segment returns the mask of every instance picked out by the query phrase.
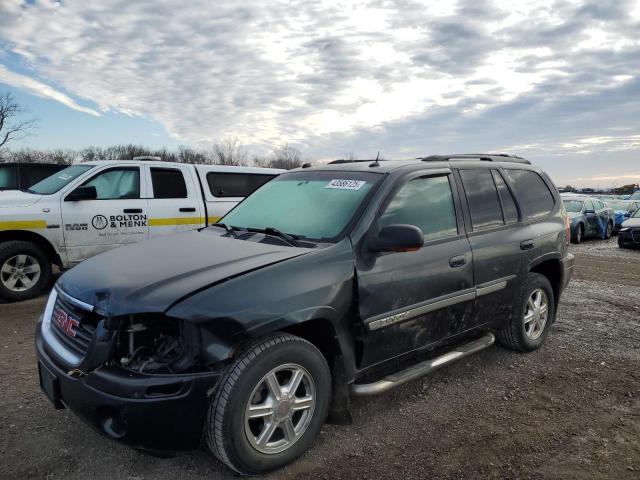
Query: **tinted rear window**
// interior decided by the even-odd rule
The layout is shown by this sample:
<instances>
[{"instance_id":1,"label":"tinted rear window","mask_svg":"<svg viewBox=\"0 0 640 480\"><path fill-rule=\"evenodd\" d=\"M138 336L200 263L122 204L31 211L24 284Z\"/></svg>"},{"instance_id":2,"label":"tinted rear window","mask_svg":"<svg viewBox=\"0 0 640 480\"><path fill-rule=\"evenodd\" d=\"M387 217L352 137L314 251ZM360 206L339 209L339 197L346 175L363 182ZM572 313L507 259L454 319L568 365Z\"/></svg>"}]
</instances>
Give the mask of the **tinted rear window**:
<instances>
[{"instance_id":1,"label":"tinted rear window","mask_svg":"<svg viewBox=\"0 0 640 480\"><path fill-rule=\"evenodd\" d=\"M509 169L507 172L512 182L515 193L526 212L527 218L531 218L541 216L550 213L554 206L555 202L553 195L547 185L538 173L529 170Z\"/></svg>"},{"instance_id":2,"label":"tinted rear window","mask_svg":"<svg viewBox=\"0 0 640 480\"><path fill-rule=\"evenodd\" d=\"M158 199L175 198L187 198L187 187L182 172L176 169L151 168L151 173L154 198Z\"/></svg>"},{"instance_id":3,"label":"tinted rear window","mask_svg":"<svg viewBox=\"0 0 640 480\"><path fill-rule=\"evenodd\" d=\"M9 189L19 189L18 180L18 173L16 165L0 165L0 190Z\"/></svg>"},{"instance_id":4,"label":"tinted rear window","mask_svg":"<svg viewBox=\"0 0 640 480\"><path fill-rule=\"evenodd\" d=\"M275 175L240 173L225 173L211 172L207 174L207 182L209 186L211 194L217 197L245 197L249 195L258 188L273 178Z\"/></svg>"},{"instance_id":5,"label":"tinted rear window","mask_svg":"<svg viewBox=\"0 0 640 480\"><path fill-rule=\"evenodd\" d=\"M460 170L460 173L467 199L472 221L473 229L478 230L503 225L503 218L501 206L496 187L491 171L487 169L472 169L470 170Z\"/></svg>"}]
</instances>

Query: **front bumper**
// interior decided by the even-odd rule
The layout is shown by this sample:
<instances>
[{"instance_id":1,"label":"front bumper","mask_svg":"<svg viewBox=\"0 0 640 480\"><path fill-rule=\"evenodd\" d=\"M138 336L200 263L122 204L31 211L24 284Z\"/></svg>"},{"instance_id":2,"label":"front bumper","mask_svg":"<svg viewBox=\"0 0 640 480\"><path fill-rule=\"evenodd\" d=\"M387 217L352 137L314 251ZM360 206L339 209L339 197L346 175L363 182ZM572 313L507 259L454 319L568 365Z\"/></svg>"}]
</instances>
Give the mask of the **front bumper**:
<instances>
[{"instance_id":1,"label":"front bumper","mask_svg":"<svg viewBox=\"0 0 640 480\"><path fill-rule=\"evenodd\" d=\"M618 232L618 242L620 246L631 246L640 247L640 228L628 228L625 230Z\"/></svg>"},{"instance_id":2,"label":"front bumper","mask_svg":"<svg viewBox=\"0 0 640 480\"><path fill-rule=\"evenodd\" d=\"M154 451L169 451L192 450L200 445L211 395L221 375L211 372L192 374L160 375L138 374L114 367L102 366L85 375L72 376L64 366L56 363L46 350L42 336L42 322L38 322L36 334L36 347L41 387L56 408L68 408L84 421L100 433L132 447Z\"/></svg>"}]
</instances>

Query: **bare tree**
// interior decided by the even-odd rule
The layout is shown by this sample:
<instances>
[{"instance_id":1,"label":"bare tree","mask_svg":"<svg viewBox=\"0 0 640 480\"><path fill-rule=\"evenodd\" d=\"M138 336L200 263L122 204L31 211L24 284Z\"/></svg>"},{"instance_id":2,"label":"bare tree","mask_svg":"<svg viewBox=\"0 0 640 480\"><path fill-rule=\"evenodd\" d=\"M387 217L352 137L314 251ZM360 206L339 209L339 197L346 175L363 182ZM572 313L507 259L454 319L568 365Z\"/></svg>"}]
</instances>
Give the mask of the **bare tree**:
<instances>
[{"instance_id":1,"label":"bare tree","mask_svg":"<svg viewBox=\"0 0 640 480\"><path fill-rule=\"evenodd\" d=\"M242 166L248 164L248 154L237 137L225 137L219 142L214 144L213 151L214 159L214 163L221 165L238 165Z\"/></svg>"},{"instance_id":2,"label":"bare tree","mask_svg":"<svg viewBox=\"0 0 640 480\"><path fill-rule=\"evenodd\" d=\"M9 141L24 138L35 125L35 119L25 120L18 120L24 110L14 101L13 97L10 93L0 94L0 148L6 145Z\"/></svg>"},{"instance_id":3,"label":"bare tree","mask_svg":"<svg viewBox=\"0 0 640 480\"><path fill-rule=\"evenodd\" d=\"M302 152L288 144L284 144L273 151L272 156L268 163L268 167L286 169L288 170L300 167L303 163Z\"/></svg>"}]
</instances>

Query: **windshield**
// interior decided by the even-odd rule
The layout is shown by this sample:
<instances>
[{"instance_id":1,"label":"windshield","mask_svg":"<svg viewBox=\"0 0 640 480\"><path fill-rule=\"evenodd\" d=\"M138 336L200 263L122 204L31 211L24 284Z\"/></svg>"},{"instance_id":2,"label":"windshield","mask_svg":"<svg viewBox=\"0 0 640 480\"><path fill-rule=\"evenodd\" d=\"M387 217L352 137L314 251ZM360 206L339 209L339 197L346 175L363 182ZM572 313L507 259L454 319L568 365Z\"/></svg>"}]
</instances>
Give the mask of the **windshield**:
<instances>
[{"instance_id":1,"label":"windshield","mask_svg":"<svg viewBox=\"0 0 640 480\"><path fill-rule=\"evenodd\" d=\"M299 172L280 175L258 189L224 217L221 222L233 227L263 229L271 227L285 233L316 240L332 241L337 239L352 219L366 196L383 177L379 174L364 172L317 172Z\"/></svg>"},{"instance_id":2,"label":"windshield","mask_svg":"<svg viewBox=\"0 0 640 480\"><path fill-rule=\"evenodd\" d=\"M640 209L637 209L632 215L633 218L640 218Z\"/></svg>"},{"instance_id":3,"label":"windshield","mask_svg":"<svg viewBox=\"0 0 640 480\"><path fill-rule=\"evenodd\" d=\"M631 204L626 202L609 202L607 206L611 208L615 211L628 211Z\"/></svg>"},{"instance_id":4,"label":"windshield","mask_svg":"<svg viewBox=\"0 0 640 480\"><path fill-rule=\"evenodd\" d=\"M49 195L57 192L77 177L94 167L91 165L75 165L66 168L42 180L31 187L27 191L30 193L45 195Z\"/></svg>"},{"instance_id":5,"label":"windshield","mask_svg":"<svg viewBox=\"0 0 640 480\"><path fill-rule=\"evenodd\" d=\"M563 202L566 210L567 212L574 213L581 212L582 210L583 202L578 200L564 200Z\"/></svg>"},{"instance_id":6,"label":"windshield","mask_svg":"<svg viewBox=\"0 0 640 480\"><path fill-rule=\"evenodd\" d=\"M19 189L18 174L18 170L16 165L0 165L0 190L15 189Z\"/></svg>"}]
</instances>

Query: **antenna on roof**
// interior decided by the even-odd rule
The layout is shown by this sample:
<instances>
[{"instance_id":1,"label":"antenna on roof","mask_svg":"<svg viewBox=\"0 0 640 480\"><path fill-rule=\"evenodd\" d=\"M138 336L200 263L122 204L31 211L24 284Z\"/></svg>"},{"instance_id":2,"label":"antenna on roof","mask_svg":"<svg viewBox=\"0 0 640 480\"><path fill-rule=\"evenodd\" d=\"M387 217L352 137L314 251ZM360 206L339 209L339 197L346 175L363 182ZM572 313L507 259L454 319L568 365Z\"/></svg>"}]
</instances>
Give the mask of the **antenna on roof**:
<instances>
[{"instance_id":1,"label":"antenna on roof","mask_svg":"<svg viewBox=\"0 0 640 480\"><path fill-rule=\"evenodd\" d=\"M371 167L376 167L380 166L379 159L379 154L380 152L378 151L375 161L368 166Z\"/></svg>"}]
</instances>

